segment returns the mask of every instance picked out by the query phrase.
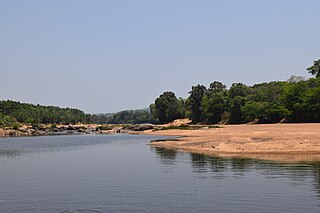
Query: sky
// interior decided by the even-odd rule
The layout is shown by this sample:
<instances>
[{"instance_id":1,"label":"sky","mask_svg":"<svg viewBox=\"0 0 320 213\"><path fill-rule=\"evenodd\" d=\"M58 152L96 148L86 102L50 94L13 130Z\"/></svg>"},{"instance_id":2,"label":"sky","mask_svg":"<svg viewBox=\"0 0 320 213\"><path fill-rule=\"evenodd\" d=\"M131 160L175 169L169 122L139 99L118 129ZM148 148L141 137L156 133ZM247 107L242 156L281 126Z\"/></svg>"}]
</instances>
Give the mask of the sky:
<instances>
[{"instance_id":1,"label":"sky","mask_svg":"<svg viewBox=\"0 0 320 213\"><path fill-rule=\"evenodd\" d=\"M0 0L0 99L47 105L78 108L88 113L113 112L128 109L147 108L163 91L173 91L177 96L186 98L193 85L202 84L207 86L214 81L220 81L229 86L233 83L240 82L250 85L263 82L288 79L292 75L311 77L305 69L320 57L320 41L319 12L320 4L319 0L205 0L163 0L159 1L141 0L94 0L45 0Z\"/></svg>"}]
</instances>

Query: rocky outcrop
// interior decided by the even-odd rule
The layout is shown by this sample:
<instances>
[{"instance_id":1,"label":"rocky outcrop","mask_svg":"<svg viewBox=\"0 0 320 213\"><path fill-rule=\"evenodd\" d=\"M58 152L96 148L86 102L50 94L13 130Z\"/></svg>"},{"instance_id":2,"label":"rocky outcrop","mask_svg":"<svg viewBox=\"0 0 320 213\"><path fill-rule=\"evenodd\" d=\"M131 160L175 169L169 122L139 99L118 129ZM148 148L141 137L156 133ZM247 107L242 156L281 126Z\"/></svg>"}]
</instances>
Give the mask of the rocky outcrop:
<instances>
[{"instance_id":1,"label":"rocky outcrop","mask_svg":"<svg viewBox=\"0 0 320 213\"><path fill-rule=\"evenodd\" d=\"M27 126L25 125L17 129L8 128L2 129L0 127L0 137L5 137L26 136L31 136L52 135L75 134L106 134L127 133L131 133L140 132L148 130L152 130L157 129L157 126L152 124L116 125L97 125L91 124L93 125L49 125L45 126L45 125L37 127L33 126Z\"/></svg>"},{"instance_id":2,"label":"rocky outcrop","mask_svg":"<svg viewBox=\"0 0 320 213\"><path fill-rule=\"evenodd\" d=\"M135 125L131 125L123 126L124 131L125 130L134 131L143 131L155 129L155 125L151 124L139 124Z\"/></svg>"}]
</instances>

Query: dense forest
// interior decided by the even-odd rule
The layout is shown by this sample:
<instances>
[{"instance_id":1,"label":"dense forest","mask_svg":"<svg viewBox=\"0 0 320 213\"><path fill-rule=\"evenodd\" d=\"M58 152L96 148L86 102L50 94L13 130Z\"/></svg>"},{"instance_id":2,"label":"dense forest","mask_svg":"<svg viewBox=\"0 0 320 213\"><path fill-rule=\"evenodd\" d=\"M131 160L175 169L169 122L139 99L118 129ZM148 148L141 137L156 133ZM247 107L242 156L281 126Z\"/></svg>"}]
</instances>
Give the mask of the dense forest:
<instances>
[{"instance_id":1,"label":"dense forest","mask_svg":"<svg viewBox=\"0 0 320 213\"><path fill-rule=\"evenodd\" d=\"M157 119L152 115L149 109L139 109L137 110L126 110L115 113L99 114L95 114L91 115L91 121L92 123L103 124L135 124L152 123L156 123Z\"/></svg>"},{"instance_id":2,"label":"dense forest","mask_svg":"<svg viewBox=\"0 0 320 213\"><path fill-rule=\"evenodd\" d=\"M320 122L320 60L316 60L312 66L306 69L315 77L307 80L302 77L296 76L292 76L286 81L276 81L248 86L242 83L233 83L229 89L221 82L215 81L207 87L199 84L192 87L187 99L177 98L173 92L167 91L160 95L148 109L134 110L127 110L115 113L99 114L87 114L80 110L69 108L63 108L52 106L45 106L22 103L15 101L0 101L0 127L16 127L23 123L32 125L45 124L74 124L78 123L117 124L167 123L180 118L190 118L194 124L199 123L214 124L221 123L238 124L251 122L258 123L299 122Z\"/></svg>"},{"instance_id":3,"label":"dense forest","mask_svg":"<svg viewBox=\"0 0 320 213\"><path fill-rule=\"evenodd\" d=\"M0 101L0 126L14 126L18 123L26 123L31 125L46 124L64 124L87 123L91 123L91 116L77 109L67 108L63 108L52 106L45 106L37 105L22 103L15 101L7 100L9 101Z\"/></svg>"},{"instance_id":4,"label":"dense forest","mask_svg":"<svg viewBox=\"0 0 320 213\"><path fill-rule=\"evenodd\" d=\"M316 77L306 80L302 77L296 76L292 76L286 81L277 81L266 83L256 84L252 86L248 86L242 83L233 83L228 90L222 82L215 81L207 87L203 85L199 85L193 86L186 101L180 98L178 100L173 92L165 92L156 99L154 104L150 104L150 110L159 123L167 123L179 118L189 117L193 123L207 123L212 124L221 123L238 124L251 122L260 123L295 122L320 122L320 60L316 60L314 65L308 68L309 73Z\"/></svg>"},{"instance_id":5,"label":"dense forest","mask_svg":"<svg viewBox=\"0 0 320 213\"><path fill-rule=\"evenodd\" d=\"M86 124L90 123L103 124L132 124L151 123L155 123L156 120L151 113L149 109L127 110L115 113L97 114L86 114L82 111L77 109L54 107L56 106L45 106L22 103L15 101L8 100L6 101L0 101L0 127L18 127L22 123L31 125L36 126L39 124L75 124L79 123Z\"/></svg>"}]
</instances>

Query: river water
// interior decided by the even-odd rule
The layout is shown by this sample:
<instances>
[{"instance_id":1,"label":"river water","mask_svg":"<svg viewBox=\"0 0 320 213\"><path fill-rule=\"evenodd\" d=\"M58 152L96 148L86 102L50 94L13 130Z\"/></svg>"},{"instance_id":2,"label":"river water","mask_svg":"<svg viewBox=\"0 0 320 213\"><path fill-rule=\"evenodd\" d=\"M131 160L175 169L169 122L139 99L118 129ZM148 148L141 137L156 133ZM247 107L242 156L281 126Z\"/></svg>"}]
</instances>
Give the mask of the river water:
<instances>
[{"instance_id":1,"label":"river water","mask_svg":"<svg viewBox=\"0 0 320 213\"><path fill-rule=\"evenodd\" d=\"M160 139L165 137L118 134L120 135L88 135L0 138L0 212L64 213L122 212L320 212L320 163L289 164L247 159L225 158L218 158L151 147L147 145L152 139Z\"/></svg>"}]
</instances>

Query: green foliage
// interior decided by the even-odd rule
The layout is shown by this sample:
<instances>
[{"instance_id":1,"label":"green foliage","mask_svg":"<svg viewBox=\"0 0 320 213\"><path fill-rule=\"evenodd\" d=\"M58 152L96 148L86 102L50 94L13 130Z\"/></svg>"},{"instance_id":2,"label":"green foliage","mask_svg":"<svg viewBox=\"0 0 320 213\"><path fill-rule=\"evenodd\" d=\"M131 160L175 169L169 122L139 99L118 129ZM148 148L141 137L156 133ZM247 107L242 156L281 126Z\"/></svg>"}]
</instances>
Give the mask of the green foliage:
<instances>
[{"instance_id":1,"label":"green foliage","mask_svg":"<svg viewBox=\"0 0 320 213\"><path fill-rule=\"evenodd\" d=\"M227 97L225 95L222 91L212 90L214 91L208 91L203 98L202 101L203 118L207 119L206 120L206 123L217 123L221 121L221 117L222 113L226 110L226 101Z\"/></svg>"},{"instance_id":2,"label":"green foliage","mask_svg":"<svg viewBox=\"0 0 320 213\"><path fill-rule=\"evenodd\" d=\"M117 124L134 124L151 123L155 123L156 121L153 116L149 109L140 109L138 110L128 110L122 111L115 113L112 115L107 117L107 119L102 123Z\"/></svg>"},{"instance_id":3,"label":"green foliage","mask_svg":"<svg viewBox=\"0 0 320 213\"><path fill-rule=\"evenodd\" d=\"M20 126L19 123L14 123L12 126L13 131L14 130L18 130Z\"/></svg>"},{"instance_id":4,"label":"green foliage","mask_svg":"<svg viewBox=\"0 0 320 213\"><path fill-rule=\"evenodd\" d=\"M230 100L229 113L230 111L229 123L234 124L239 124L244 122L243 120L241 108L244 106L247 100L245 97L237 96L235 98Z\"/></svg>"},{"instance_id":5,"label":"green foliage","mask_svg":"<svg viewBox=\"0 0 320 213\"><path fill-rule=\"evenodd\" d=\"M188 99L186 104L190 110L189 116L193 123L197 123L201 121L202 121L203 118L202 113L203 115L202 104L202 100L207 90L205 86L201 85L196 85L198 86L193 86L191 91L189 93L190 95Z\"/></svg>"},{"instance_id":6,"label":"green foliage","mask_svg":"<svg viewBox=\"0 0 320 213\"><path fill-rule=\"evenodd\" d=\"M264 83L254 85L250 88L250 92L247 97L249 101L250 100L258 102L270 102L277 103L281 102L281 97L284 92L285 88L285 86L289 84L288 82L283 82L278 81L274 82Z\"/></svg>"},{"instance_id":7,"label":"green foliage","mask_svg":"<svg viewBox=\"0 0 320 213\"><path fill-rule=\"evenodd\" d=\"M220 82L218 81L214 81L214 82L210 84L208 91L216 93L217 92L222 92L226 91L226 86Z\"/></svg>"},{"instance_id":8,"label":"green foliage","mask_svg":"<svg viewBox=\"0 0 320 213\"><path fill-rule=\"evenodd\" d=\"M249 93L249 87L242 83L233 83L231 87L228 92L229 93L229 97L232 99L236 98L237 96L244 97Z\"/></svg>"},{"instance_id":9,"label":"green foliage","mask_svg":"<svg viewBox=\"0 0 320 213\"><path fill-rule=\"evenodd\" d=\"M17 122L17 121L14 117L6 115L5 115L2 113L0 113L0 127L11 127L19 125Z\"/></svg>"},{"instance_id":10,"label":"green foliage","mask_svg":"<svg viewBox=\"0 0 320 213\"><path fill-rule=\"evenodd\" d=\"M0 128L6 127L19 128L20 123L26 123L35 126L39 126L39 124L53 124L51 128L55 128L54 124L98 123L96 124L130 124L153 123L167 123L179 118L189 117L193 123L208 123L213 124L221 122L225 123L236 124L244 123L254 121L261 123L275 123L285 119L286 122L320 122L320 58L311 66L306 69L316 78L311 78L307 80L300 76L292 76L286 81L276 81L248 86L242 83L233 83L229 90L221 82L217 81L212 82L208 89L202 85L193 86L186 100L181 98L177 99L173 92L165 92L156 99L154 103L150 105L149 109L135 110L127 110L115 113L103 114L86 114L78 109L64 108L27 104L14 101L0 101ZM187 128L182 125L180 128Z\"/></svg>"},{"instance_id":11,"label":"green foliage","mask_svg":"<svg viewBox=\"0 0 320 213\"><path fill-rule=\"evenodd\" d=\"M150 106L150 110L158 120L160 124L161 123L167 123L172 121L176 119L183 118L184 116L184 101L180 99L178 100L173 92L164 92L163 94L158 97L155 101L155 104Z\"/></svg>"},{"instance_id":12,"label":"green foliage","mask_svg":"<svg viewBox=\"0 0 320 213\"><path fill-rule=\"evenodd\" d=\"M316 78L320 77L320 59L316 61L314 61L314 65L310 67L307 68L307 70L308 70L310 74L314 75Z\"/></svg>"},{"instance_id":13,"label":"green foliage","mask_svg":"<svg viewBox=\"0 0 320 213\"><path fill-rule=\"evenodd\" d=\"M257 84L250 87L241 83L233 83L229 90L220 82L214 81L207 90L205 86L200 85L194 86L191 91L186 103L187 109L185 115L191 119L193 123L221 123L239 124L254 121L261 123L276 123L283 120L287 122L320 122L320 75L319 70L320 64L320 60L314 62L313 66L308 68L309 72L317 77L306 80L300 76L292 76L286 81L276 81L265 83Z\"/></svg>"},{"instance_id":14,"label":"green foliage","mask_svg":"<svg viewBox=\"0 0 320 213\"><path fill-rule=\"evenodd\" d=\"M29 104L13 101L7 100L9 101L0 101L0 109L1 117L0 122L6 125L5 123L15 122L26 123L33 125L38 125L39 123L46 124L54 124L58 123L65 124L74 124L79 122L86 123L90 122L90 116L77 109L66 108L62 108L51 106L45 106ZM13 121L8 121L10 119Z\"/></svg>"},{"instance_id":15,"label":"green foliage","mask_svg":"<svg viewBox=\"0 0 320 213\"><path fill-rule=\"evenodd\" d=\"M273 103L263 102L247 101L244 106L241 107L241 110L244 122L250 122L255 120L258 119L259 123L276 123L287 117L289 114L289 110L287 110L284 106L280 106Z\"/></svg>"},{"instance_id":16,"label":"green foliage","mask_svg":"<svg viewBox=\"0 0 320 213\"><path fill-rule=\"evenodd\" d=\"M305 77L301 76L291 75L289 79L288 78L287 82L292 83L296 83L301 81L305 81L306 80Z\"/></svg>"},{"instance_id":17,"label":"green foliage","mask_svg":"<svg viewBox=\"0 0 320 213\"><path fill-rule=\"evenodd\" d=\"M312 122L319 122L320 120L320 87L316 87L318 88L313 88L308 91L304 99L304 101L303 105L306 110L307 115L305 116Z\"/></svg>"}]
</instances>

